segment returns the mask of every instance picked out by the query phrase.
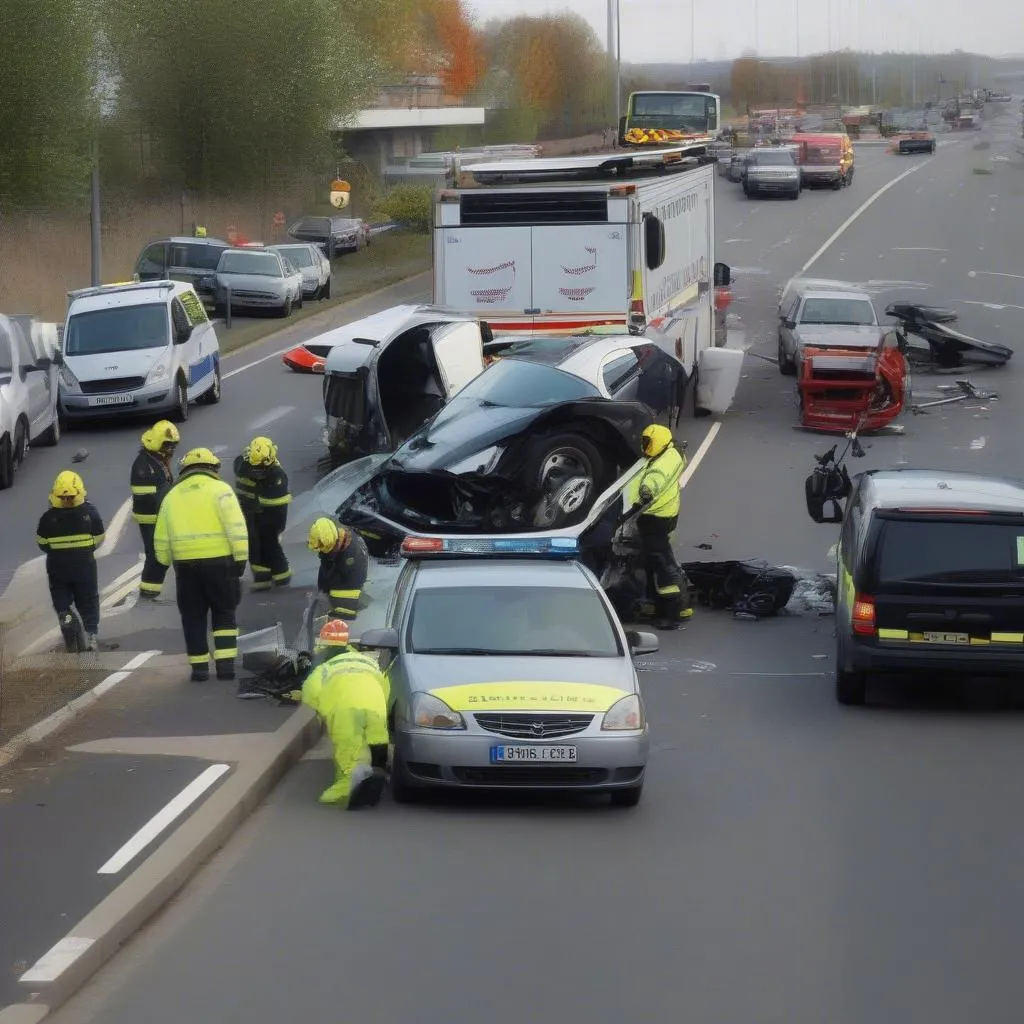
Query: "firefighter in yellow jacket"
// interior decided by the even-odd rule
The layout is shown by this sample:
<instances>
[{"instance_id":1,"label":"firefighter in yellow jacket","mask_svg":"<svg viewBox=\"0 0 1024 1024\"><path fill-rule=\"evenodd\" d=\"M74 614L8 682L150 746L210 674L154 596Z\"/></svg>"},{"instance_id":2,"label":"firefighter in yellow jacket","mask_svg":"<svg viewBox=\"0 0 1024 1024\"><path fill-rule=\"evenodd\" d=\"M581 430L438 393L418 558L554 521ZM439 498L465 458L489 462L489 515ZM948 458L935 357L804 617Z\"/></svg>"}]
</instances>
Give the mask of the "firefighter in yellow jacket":
<instances>
[{"instance_id":1,"label":"firefighter in yellow jacket","mask_svg":"<svg viewBox=\"0 0 1024 1024\"><path fill-rule=\"evenodd\" d=\"M313 669L301 686L302 701L323 720L332 745L335 770L334 782L319 798L321 803L341 805L350 810L377 805L384 789L389 740L387 722L390 688L388 680L374 659L357 651L350 645L348 624L341 619L332 619L323 626L316 644L316 654L328 659Z\"/></svg>"},{"instance_id":2,"label":"firefighter in yellow jacket","mask_svg":"<svg viewBox=\"0 0 1024 1024\"><path fill-rule=\"evenodd\" d=\"M247 524L254 591L286 585L293 574L279 540L286 526L288 506L291 501L288 478L279 460L277 447L269 438L260 436L253 439L245 450L235 459L233 467L236 479L236 493Z\"/></svg>"},{"instance_id":3,"label":"firefighter in yellow jacket","mask_svg":"<svg viewBox=\"0 0 1024 1024\"><path fill-rule=\"evenodd\" d=\"M641 448L647 464L643 471L632 483L628 497L630 504L642 508L637 520L637 527L644 554L649 590L653 591L659 628L672 630L680 628L680 620L692 616L692 610L682 592L684 577L675 559L671 539L677 524L680 506L680 482L687 461L674 443L671 431L666 426L651 424L641 434Z\"/></svg>"},{"instance_id":4,"label":"firefighter in yellow jacket","mask_svg":"<svg viewBox=\"0 0 1024 1024\"><path fill-rule=\"evenodd\" d=\"M161 420L148 429L141 437L141 446L130 471L133 517L139 527L144 549L145 559L140 584L140 598L154 600L160 595L167 569L156 560L153 548L153 539L158 512L164 495L174 482L170 463L181 437L177 428L171 421Z\"/></svg>"},{"instance_id":5,"label":"firefighter in yellow jacket","mask_svg":"<svg viewBox=\"0 0 1024 1024\"><path fill-rule=\"evenodd\" d=\"M212 630L217 679L234 680L238 632L235 613L241 596L240 578L245 570L248 554L246 524L232 487L219 478L220 459L205 447L189 451L179 462L179 479L164 497L157 518L154 539L155 556L163 566L175 566L176 594L193 681L202 682L209 678L208 619Z\"/></svg>"}]
</instances>

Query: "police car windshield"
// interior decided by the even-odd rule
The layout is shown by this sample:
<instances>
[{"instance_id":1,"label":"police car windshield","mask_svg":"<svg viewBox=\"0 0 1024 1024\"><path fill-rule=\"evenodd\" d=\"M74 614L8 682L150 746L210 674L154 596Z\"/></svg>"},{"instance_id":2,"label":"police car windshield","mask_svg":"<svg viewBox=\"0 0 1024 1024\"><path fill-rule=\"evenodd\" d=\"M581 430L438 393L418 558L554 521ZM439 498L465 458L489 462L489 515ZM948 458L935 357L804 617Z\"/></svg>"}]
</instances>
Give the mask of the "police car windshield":
<instances>
[{"instance_id":1,"label":"police car windshield","mask_svg":"<svg viewBox=\"0 0 1024 1024\"><path fill-rule=\"evenodd\" d=\"M494 363L465 387L447 408L462 407L469 401L485 405L518 408L533 408L589 398L601 397L599 390L586 380L556 368L514 358L506 358Z\"/></svg>"},{"instance_id":2,"label":"police car windshield","mask_svg":"<svg viewBox=\"0 0 1024 1024\"><path fill-rule=\"evenodd\" d=\"M605 606L594 591L584 588L488 586L484 587L430 587L419 590L414 599L408 633L409 653L425 654L593 657L621 657L622 650Z\"/></svg>"},{"instance_id":3,"label":"police car windshield","mask_svg":"<svg viewBox=\"0 0 1024 1024\"><path fill-rule=\"evenodd\" d=\"M67 356L82 356L166 347L170 342L170 327L168 309L164 303L148 303L76 313L69 318L65 340L64 351Z\"/></svg>"}]
</instances>

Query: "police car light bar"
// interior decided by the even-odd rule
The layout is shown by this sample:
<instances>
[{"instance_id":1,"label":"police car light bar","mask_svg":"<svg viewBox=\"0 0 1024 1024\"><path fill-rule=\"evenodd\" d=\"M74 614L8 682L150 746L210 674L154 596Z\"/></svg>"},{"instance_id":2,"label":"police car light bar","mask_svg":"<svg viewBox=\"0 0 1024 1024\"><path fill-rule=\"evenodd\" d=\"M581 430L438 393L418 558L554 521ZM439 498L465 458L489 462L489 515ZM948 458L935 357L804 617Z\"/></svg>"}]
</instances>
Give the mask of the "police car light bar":
<instances>
[{"instance_id":1,"label":"police car light bar","mask_svg":"<svg viewBox=\"0 0 1024 1024\"><path fill-rule=\"evenodd\" d=\"M578 540L571 537L477 537L451 538L408 536L402 542L401 555L405 557L420 557L432 555L445 556L460 555L473 556L485 555L571 557L579 554Z\"/></svg>"}]
</instances>

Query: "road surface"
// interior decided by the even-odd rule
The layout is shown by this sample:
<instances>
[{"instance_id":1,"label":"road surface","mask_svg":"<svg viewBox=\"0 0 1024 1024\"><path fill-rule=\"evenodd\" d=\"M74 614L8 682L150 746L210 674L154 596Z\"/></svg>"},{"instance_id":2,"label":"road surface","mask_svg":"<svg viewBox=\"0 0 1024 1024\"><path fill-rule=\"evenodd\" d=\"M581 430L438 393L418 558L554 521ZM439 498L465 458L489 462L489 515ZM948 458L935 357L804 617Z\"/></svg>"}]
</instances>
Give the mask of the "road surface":
<instances>
[{"instance_id":1,"label":"road surface","mask_svg":"<svg viewBox=\"0 0 1024 1024\"><path fill-rule=\"evenodd\" d=\"M1019 988L1012 913L1015 873L1024 837L1011 812L1024 759L1021 724L999 695L982 690L929 696L886 686L880 709L840 709L831 696L832 622L813 616L747 623L700 610L685 632L662 636L662 651L642 664L655 750L643 804L633 813L558 801L462 801L348 817L315 804L330 765L315 755L294 769L265 805L168 912L54 1019L111 1023L192 1019L252 1023L343 1015L383 1023L445 1016L446 1020L620 1019L787 1022L1016 1020ZM756 556L809 568L825 568L835 528L813 526L802 507L802 480L823 440L795 432L794 384L775 369L772 317L776 292L877 189L915 165L918 169L873 201L808 271L872 282L915 281L946 292L954 281L967 333L987 332L1014 343L1024 289L993 284L981 272L1009 265L1015 252L994 221L977 222L981 199L1012 208L1017 169L993 163L991 177L971 173L988 155L956 141L928 160L861 150L851 190L805 194L799 203L744 200L738 189L719 181L718 256L738 269L737 326L750 350L742 393L684 494L678 553L683 559ZM0 805L0 826L22 851L18 921L33 921L32 943L21 925L2 937L3 954L32 962L103 893L92 871L142 823L137 806L121 811L129 793L149 795L151 814L168 798L156 775L178 771L178 787L213 761L233 762L225 734L270 728L277 709L234 703L226 693L152 681L148 670L109 708L104 704L59 746L148 734L148 752L186 749L194 733L214 734L205 757L135 756L75 802L68 795L77 778L123 754L64 753L76 767L41 766L42 783L20 780L16 823ZM863 465L924 462L1007 470L998 453L1019 433L1018 413L1006 403L907 420L907 436L873 441ZM272 359L245 377L248 409L292 407L267 428L291 458L315 445L316 424ZM27 850L42 837L30 816L41 785L65 796L50 826L57 835L72 821L107 838L102 852L35 865ZM215 432L219 443L240 446L255 427L239 408ZM948 280L893 249L946 249ZM169 626L138 644L177 652ZM992 375L1007 395L1019 387L1017 366ZM66 919L42 891L59 885ZM963 240L986 247L984 266ZM998 300L1003 310L968 305Z\"/></svg>"}]
</instances>

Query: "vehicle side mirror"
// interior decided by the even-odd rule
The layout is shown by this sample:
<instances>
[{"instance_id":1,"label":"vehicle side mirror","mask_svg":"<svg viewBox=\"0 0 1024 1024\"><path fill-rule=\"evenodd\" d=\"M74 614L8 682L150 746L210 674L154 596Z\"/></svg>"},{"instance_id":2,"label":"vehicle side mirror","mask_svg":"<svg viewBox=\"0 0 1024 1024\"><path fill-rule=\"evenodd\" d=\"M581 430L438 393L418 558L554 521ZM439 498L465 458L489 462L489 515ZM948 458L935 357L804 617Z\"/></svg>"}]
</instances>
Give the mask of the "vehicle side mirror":
<instances>
[{"instance_id":1,"label":"vehicle side mirror","mask_svg":"<svg viewBox=\"0 0 1024 1024\"><path fill-rule=\"evenodd\" d=\"M729 287L733 282L731 274L731 268L727 265L717 261L714 265L714 283L715 287Z\"/></svg>"},{"instance_id":2,"label":"vehicle side mirror","mask_svg":"<svg viewBox=\"0 0 1024 1024\"><path fill-rule=\"evenodd\" d=\"M779 317L782 325L788 329L793 329L797 326L795 320L789 317L783 315Z\"/></svg>"},{"instance_id":3,"label":"vehicle side mirror","mask_svg":"<svg viewBox=\"0 0 1024 1024\"><path fill-rule=\"evenodd\" d=\"M189 325L177 327L175 331L175 344L183 344L191 338L194 328L190 323Z\"/></svg>"},{"instance_id":4,"label":"vehicle side mirror","mask_svg":"<svg viewBox=\"0 0 1024 1024\"><path fill-rule=\"evenodd\" d=\"M64 359L62 351L58 349L54 353L52 357L52 363L57 366L60 367L64 365Z\"/></svg>"},{"instance_id":5,"label":"vehicle side mirror","mask_svg":"<svg viewBox=\"0 0 1024 1024\"><path fill-rule=\"evenodd\" d=\"M656 634L640 631L628 631L626 635L631 655L638 656L656 653L659 649L659 640Z\"/></svg>"},{"instance_id":6,"label":"vehicle side mirror","mask_svg":"<svg viewBox=\"0 0 1024 1024\"><path fill-rule=\"evenodd\" d=\"M651 214L644 214L643 219L644 228L645 260L648 270L654 270L658 268L664 263L666 252L666 245L664 224L660 219Z\"/></svg>"},{"instance_id":7,"label":"vehicle side mirror","mask_svg":"<svg viewBox=\"0 0 1024 1024\"><path fill-rule=\"evenodd\" d=\"M31 368L32 370L41 371L45 371L54 365L54 361L48 358L41 358L34 363Z\"/></svg>"},{"instance_id":8,"label":"vehicle side mirror","mask_svg":"<svg viewBox=\"0 0 1024 1024\"><path fill-rule=\"evenodd\" d=\"M396 630L388 628L379 628L366 631L356 641L361 648L378 649L390 651L398 650L399 644L399 638Z\"/></svg>"}]
</instances>

